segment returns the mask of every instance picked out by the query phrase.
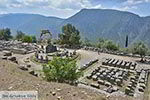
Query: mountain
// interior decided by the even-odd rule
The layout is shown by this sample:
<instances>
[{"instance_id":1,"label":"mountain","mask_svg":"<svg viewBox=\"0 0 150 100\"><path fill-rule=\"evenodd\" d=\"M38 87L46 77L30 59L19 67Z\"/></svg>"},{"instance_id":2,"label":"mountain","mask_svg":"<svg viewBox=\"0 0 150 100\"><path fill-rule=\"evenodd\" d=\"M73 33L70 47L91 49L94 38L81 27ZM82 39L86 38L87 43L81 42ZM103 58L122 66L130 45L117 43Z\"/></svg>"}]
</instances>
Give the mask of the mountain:
<instances>
[{"instance_id":1,"label":"mountain","mask_svg":"<svg viewBox=\"0 0 150 100\"><path fill-rule=\"evenodd\" d=\"M53 17L46 17L41 15L33 14L12 14L0 15L0 28L7 27L8 27L14 30L20 30L26 33L39 35L41 29L48 29L52 32L54 37L56 37L58 33L62 32L61 31L61 27L64 25L69 23L74 25L75 26L80 30L82 38L88 37L91 41L96 41L99 37L103 38L110 39L114 41L123 46L125 43L125 39L127 34L129 37L129 42L130 44L135 42L136 41L143 41L149 44L150 44L149 37L150 39L150 33L149 35L150 29L150 17L141 17L135 14L128 12L115 10L107 9L83 9L76 14L66 19L64 19Z\"/></svg>"},{"instance_id":2,"label":"mountain","mask_svg":"<svg viewBox=\"0 0 150 100\"><path fill-rule=\"evenodd\" d=\"M64 22L64 19L53 17L46 17L41 15L35 14L3 14L5 15L0 15L0 28L10 28L14 31L20 30L26 33L34 35L38 35L39 36L41 28L42 29L48 29L52 31L53 32L60 32L60 28L58 27L63 20ZM56 37L55 33L53 36Z\"/></svg>"},{"instance_id":3,"label":"mountain","mask_svg":"<svg viewBox=\"0 0 150 100\"><path fill-rule=\"evenodd\" d=\"M86 37L91 39L93 41L97 40L100 37L113 40L119 44L124 45L125 43L125 38L127 34L129 37L129 42L130 44L136 41L137 40L143 40L148 43L150 43L150 41L148 41L150 37L150 33L149 35L150 29L150 17L141 17L135 14L128 12L119 11L115 10L105 9L104 10L100 9L84 9L80 11L80 12L69 18L64 21L63 24L70 23L76 26L82 33L82 35Z\"/></svg>"}]
</instances>

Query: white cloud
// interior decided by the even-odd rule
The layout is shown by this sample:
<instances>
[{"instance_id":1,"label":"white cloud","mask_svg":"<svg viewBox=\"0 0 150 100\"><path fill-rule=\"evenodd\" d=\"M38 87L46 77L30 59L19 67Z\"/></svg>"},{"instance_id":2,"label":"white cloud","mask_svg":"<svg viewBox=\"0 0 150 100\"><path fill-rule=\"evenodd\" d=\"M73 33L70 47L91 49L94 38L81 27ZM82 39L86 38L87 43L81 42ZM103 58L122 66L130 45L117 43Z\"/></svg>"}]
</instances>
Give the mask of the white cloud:
<instances>
[{"instance_id":1,"label":"white cloud","mask_svg":"<svg viewBox=\"0 0 150 100\"><path fill-rule=\"evenodd\" d=\"M140 0L128 0L126 3L129 5L133 5L142 3L144 1Z\"/></svg>"},{"instance_id":2,"label":"white cloud","mask_svg":"<svg viewBox=\"0 0 150 100\"><path fill-rule=\"evenodd\" d=\"M134 5L144 3L150 2L150 0L127 0L128 1L124 2L124 5Z\"/></svg>"},{"instance_id":3,"label":"white cloud","mask_svg":"<svg viewBox=\"0 0 150 100\"><path fill-rule=\"evenodd\" d=\"M123 11L131 11L139 8L136 6L128 6L118 7L114 6L110 9L113 9Z\"/></svg>"},{"instance_id":4,"label":"white cloud","mask_svg":"<svg viewBox=\"0 0 150 100\"><path fill-rule=\"evenodd\" d=\"M150 2L150 0L128 0L124 1L121 5L120 3L121 6L117 7L115 6L111 9L114 9L124 11L132 11L136 9L138 9L138 5L142 3L146 3Z\"/></svg>"},{"instance_id":5,"label":"white cloud","mask_svg":"<svg viewBox=\"0 0 150 100\"><path fill-rule=\"evenodd\" d=\"M31 7L45 7L49 6L49 4L50 0L22 0L21 2L24 6Z\"/></svg>"},{"instance_id":6,"label":"white cloud","mask_svg":"<svg viewBox=\"0 0 150 100\"><path fill-rule=\"evenodd\" d=\"M91 4L90 0L0 0L0 7L9 7L13 8L28 7L33 7L35 8L40 7L44 7L44 8L46 7L60 9L74 9L78 10L76 9L89 8L101 8L102 6L100 4L94 5Z\"/></svg>"},{"instance_id":7,"label":"white cloud","mask_svg":"<svg viewBox=\"0 0 150 100\"><path fill-rule=\"evenodd\" d=\"M91 8L97 9L101 8L105 8L101 6L103 5L100 4L98 5L97 5Z\"/></svg>"},{"instance_id":8,"label":"white cloud","mask_svg":"<svg viewBox=\"0 0 150 100\"><path fill-rule=\"evenodd\" d=\"M93 6L89 0L81 0L81 4L82 8L92 8L97 9L98 8L102 8L102 5L100 4L94 5Z\"/></svg>"},{"instance_id":9,"label":"white cloud","mask_svg":"<svg viewBox=\"0 0 150 100\"><path fill-rule=\"evenodd\" d=\"M0 0L0 8L10 8L8 7L13 8L20 8L22 6L21 2L20 2L17 0Z\"/></svg>"},{"instance_id":10,"label":"white cloud","mask_svg":"<svg viewBox=\"0 0 150 100\"><path fill-rule=\"evenodd\" d=\"M150 0L128 0L124 1L121 5L120 3L121 6L117 7L115 6L111 8L114 9L124 11L132 11L138 9L138 4L145 3L146 3L150 2Z\"/></svg>"}]
</instances>

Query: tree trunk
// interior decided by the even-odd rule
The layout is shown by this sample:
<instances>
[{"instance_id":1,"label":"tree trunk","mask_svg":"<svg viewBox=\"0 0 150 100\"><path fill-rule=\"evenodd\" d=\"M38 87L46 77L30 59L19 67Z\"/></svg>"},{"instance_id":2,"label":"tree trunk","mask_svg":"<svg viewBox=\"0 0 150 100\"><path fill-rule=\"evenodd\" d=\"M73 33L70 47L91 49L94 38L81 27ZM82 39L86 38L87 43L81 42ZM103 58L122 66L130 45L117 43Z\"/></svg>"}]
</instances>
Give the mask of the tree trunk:
<instances>
[{"instance_id":1,"label":"tree trunk","mask_svg":"<svg viewBox=\"0 0 150 100\"><path fill-rule=\"evenodd\" d=\"M142 62L144 62L144 57L142 55L141 58L140 62L144 63Z\"/></svg>"}]
</instances>

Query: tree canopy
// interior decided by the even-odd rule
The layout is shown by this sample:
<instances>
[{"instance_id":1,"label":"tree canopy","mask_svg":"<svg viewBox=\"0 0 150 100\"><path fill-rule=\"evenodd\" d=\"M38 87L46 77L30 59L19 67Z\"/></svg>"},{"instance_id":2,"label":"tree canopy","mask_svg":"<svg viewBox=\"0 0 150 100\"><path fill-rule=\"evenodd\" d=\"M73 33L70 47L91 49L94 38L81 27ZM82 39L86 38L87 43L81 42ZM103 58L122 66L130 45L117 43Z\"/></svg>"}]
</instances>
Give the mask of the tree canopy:
<instances>
[{"instance_id":1,"label":"tree canopy","mask_svg":"<svg viewBox=\"0 0 150 100\"><path fill-rule=\"evenodd\" d=\"M83 42L83 46L92 46L92 45L91 41L87 38L85 38L85 40Z\"/></svg>"},{"instance_id":2,"label":"tree canopy","mask_svg":"<svg viewBox=\"0 0 150 100\"><path fill-rule=\"evenodd\" d=\"M22 41L28 43L32 43L32 37L27 35L24 36Z\"/></svg>"},{"instance_id":3,"label":"tree canopy","mask_svg":"<svg viewBox=\"0 0 150 100\"><path fill-rule=\"evenodd\" d=\"M115 44L115 43L110 40L102 39L104 38L99 38L97 45L98 48L110 50L114 51L119 50L119 46Z\"/></svg>"},{"instance_id":4,"label":"tree canopy","mask_svg":"<svg viewBox=\"0 0 150 100\"><path fill-rule=\"evenodd\" d=\"M77 68L76 61L72 61L68 59L70 58L64 58L66 59L62 58L54 57L52 61L50 61L47 65L43 66L43 70L45 77L46 80L49 81L55 81L62 82L66 82L70 81L68 82L73 82L79 78L81 74L81 72L77 71Z\"/></svg>"},{"instance_id":5,"label":"tree canopy","mask_svg":"<svg viewBox=\"0 0 150 100\"><path fill-rule=\"evenodd\" d=\"M139 54L141 57L141 61L143 61L143 59L146 55L148 51L148 47L142 42L136 42L138 43L134 43L132 49L132 53L135 54Z\"/></svg>"},{"instance_id":6,"label":"tree canopy","mask_svg":"<svg viewBox=\"0 0 150 100\"><path fill-rule=\"evenodd\" d=\"M8 28L4 29L1 29L0 32L0 40L6 40L7 41L12 38L10 29Z\"/></svg>"},{"instance_id":7,"label":"tree canopy","mask_svg":"<svg viewBox=\"0 0 150 100\"><path fill-rule=\"evenodd\" d=\"M62 27L62 34L59 34L60 45L61 44L65 44L75 46L76 45L80 45L80 34L79 30L76 29L73 25L69 24L68 24Z\"/></svg>"},{"instance_id":8,"label":"tree canopy","mask_svg":"<svg viewBox=\"0 0 150 100\"><path fill-rule=\"evenodd\" d=\"M36 36L31 36L32 38L32 43L36 43L37 41Z\"/></svg>"},{"instance_id":9,"label":"tree canopy","mask_svg":"<svg viewBox=\"0 0 150 100\"><path fill-rule=\"evenodd\" d=\"M16 38L18 40L23 42L32 43L36 43L37 41L36 36L33 35L33 36L28 35L24 33L21 31L17 31Z\"/></svg>"},{"instance_id":10,"label":"tree canopy","mask_svg":"<svg viewBox=\"0 0 150 100\"><path fill-rule=\"evenodd\" d=\"M104 45L104 47L108 50L116 51L119 50L119 46L117 46L114 42L107 40Z\"/></svg>"},{"instance_id":11,"label":"tree canopy","mask_svg":"<svg viewBox=\"0 0 150 100\"><path fill-rule=\"evenodd\" d=\"M103 47L104 49L104 45L106 40L102 38L99 38L97 43L97 47L102 49Z\"/></svg>"}]
</instances>

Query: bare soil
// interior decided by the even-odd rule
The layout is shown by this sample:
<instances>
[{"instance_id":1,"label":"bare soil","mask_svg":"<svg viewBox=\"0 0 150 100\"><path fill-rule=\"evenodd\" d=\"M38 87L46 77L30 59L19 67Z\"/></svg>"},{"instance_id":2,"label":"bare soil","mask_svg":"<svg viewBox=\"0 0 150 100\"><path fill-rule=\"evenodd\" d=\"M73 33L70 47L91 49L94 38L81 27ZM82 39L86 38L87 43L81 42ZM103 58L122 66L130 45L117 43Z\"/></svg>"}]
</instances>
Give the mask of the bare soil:
<instances>
[{"instance_id":1,"label":"bare soil","mask_svg":"<svg viewBox=\"0 0 150 100\"><path fill-rule=\"evenodd\" d=\"M38 91L39 96L39 100L57 100L57 97L61 96L62 99L60 100L106 100L102 98L106 98L102 94L94 92L90 90L80 88L66 84L59 83L47 82L42 79L36 78L38 77L33 76L28 73L23 71L18 68L18 65L8 61L5 61L1 60L0 63L0 91ZM56 92L56 95L54 96L53 97L52 92Z\"/></svg>"}]
</instances>

